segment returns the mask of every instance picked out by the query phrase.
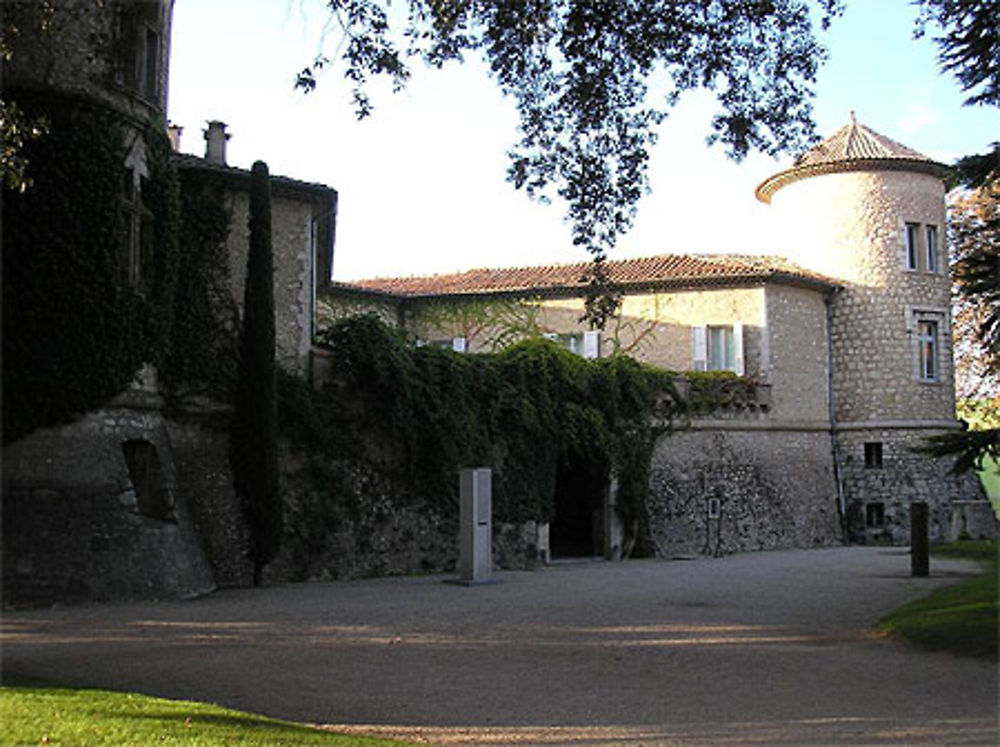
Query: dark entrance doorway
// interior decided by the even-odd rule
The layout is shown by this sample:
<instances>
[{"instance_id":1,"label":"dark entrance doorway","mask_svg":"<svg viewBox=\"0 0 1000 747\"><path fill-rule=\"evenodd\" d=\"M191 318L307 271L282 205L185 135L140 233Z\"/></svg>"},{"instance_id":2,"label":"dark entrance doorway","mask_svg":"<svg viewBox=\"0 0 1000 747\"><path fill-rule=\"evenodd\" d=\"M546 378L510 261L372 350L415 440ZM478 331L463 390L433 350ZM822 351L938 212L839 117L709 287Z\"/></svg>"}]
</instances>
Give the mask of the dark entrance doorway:
<instances>
[{"instance_id":1,"label":"dark entrance doorway","mask_svg":"<svg viewBox=\"0 0 1000 747\"><path fill-rule=\"evenodd\" d=\"M603 522L603 505L608 471L605 465L595 463L578 455L574 455L562 462L557 476L555 496L555 517L550 526L550 547L554 557L590 557L602 554L604 529Z\"/></svg>"}]
</instances>

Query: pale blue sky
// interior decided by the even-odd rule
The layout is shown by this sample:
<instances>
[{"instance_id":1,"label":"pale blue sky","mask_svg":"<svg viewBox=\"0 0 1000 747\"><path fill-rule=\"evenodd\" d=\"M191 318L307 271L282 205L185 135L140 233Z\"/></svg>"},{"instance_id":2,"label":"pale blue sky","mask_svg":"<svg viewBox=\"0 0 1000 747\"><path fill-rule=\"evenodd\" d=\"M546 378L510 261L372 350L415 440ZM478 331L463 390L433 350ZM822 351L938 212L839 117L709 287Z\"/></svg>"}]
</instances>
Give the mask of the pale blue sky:
<instances>
[{"instance_id":1,"label":"pale blue sky","mask_svg":"<svg viewBox=\"0 0 1000 747\"><path fill-rule=\"evenodd\" d=\"M272 172L337 188L341 203L333 274L338 281L377 276L446 272L477 267L571 262L586 259L582 249L572 246L562 203L535 204L505 181L506 151L516 140L516 114L477 61L439 71L416 66L410 86L400 95L375 86L375 114L362 122L355 121L340 68L325 71L317 91L307 96L293 90L294 76L320 48L326 15L321 0L177 0L174 13L169 112L171 121L185 127L181 150L200 155L205 151L201 133L207 120L218 119L230 125L229 164L247 168L257 159L267 160ZM848 10L821 38L830 49L830 60L820 73L814 107L819 134L826 137L847 122L852 108L860 122L927 155L948 162L963 154L983 151L1000 136L1000 109L962 106L964 96L952 78L938 74L932 41L911 39L915 12L907 0L847 0ZM755 155L738 165L727 160L721 150L704 146L714 103L707 93L685 98L664 124L651 163L652 192L641 200L636 226L611 257L715 251L767 253L775 235L769 210L752 196L756 184L791 161Z\"/></svg>"}]
</instances>

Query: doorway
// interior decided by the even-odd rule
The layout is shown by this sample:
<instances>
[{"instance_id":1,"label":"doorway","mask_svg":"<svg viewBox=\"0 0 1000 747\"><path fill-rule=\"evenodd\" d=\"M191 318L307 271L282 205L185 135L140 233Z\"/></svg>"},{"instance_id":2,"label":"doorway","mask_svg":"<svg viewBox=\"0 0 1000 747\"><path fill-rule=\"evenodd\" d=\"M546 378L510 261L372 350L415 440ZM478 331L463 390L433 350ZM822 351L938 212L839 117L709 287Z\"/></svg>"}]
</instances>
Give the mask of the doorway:
<instances>
[{"instance_id":1,"label":"doorway","mask_svg":"<svg viewBox=\"0 0 1000 747\"><path fill-rule=\"evenodd\" d=\"M608 468L602 463L598 464L577 454L573 454L562 462L557 475L555 495L555 515L550 527L550 547L554 558L577 558L603 556L604 532L604 496L607 483Z\"/></svg>"}]
</instances>

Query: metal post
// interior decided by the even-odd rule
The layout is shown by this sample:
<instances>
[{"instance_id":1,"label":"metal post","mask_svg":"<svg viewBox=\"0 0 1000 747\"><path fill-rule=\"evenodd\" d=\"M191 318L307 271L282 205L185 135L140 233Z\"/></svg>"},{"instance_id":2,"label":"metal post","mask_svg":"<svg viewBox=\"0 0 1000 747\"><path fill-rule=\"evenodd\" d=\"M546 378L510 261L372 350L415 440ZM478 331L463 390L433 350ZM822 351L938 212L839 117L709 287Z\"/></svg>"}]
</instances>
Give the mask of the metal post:
<instances>
[{"instance_id":1,"label":"metal post","mask_svg":"<svg viewBox=\"0 0 1000 747\"><path fill-rule=\"evenodd\" d=\"M928 523L928 507L926 502L915 502L910 505L911 528L911 575L915 577L929 577L929 546Z\"/></svg>"}]
</instances>

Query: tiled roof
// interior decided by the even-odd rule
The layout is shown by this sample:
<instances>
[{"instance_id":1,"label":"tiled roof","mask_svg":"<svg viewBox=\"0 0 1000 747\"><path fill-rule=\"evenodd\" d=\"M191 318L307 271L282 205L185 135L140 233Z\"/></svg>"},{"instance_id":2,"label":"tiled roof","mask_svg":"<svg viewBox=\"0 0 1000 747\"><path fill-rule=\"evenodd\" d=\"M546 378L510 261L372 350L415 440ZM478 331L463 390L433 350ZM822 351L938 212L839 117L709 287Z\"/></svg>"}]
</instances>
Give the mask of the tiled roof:
<instances>
[{"instance_id":1,"label":"tiled roof","mask_svg":"<svg viewBox=\"0 0 1000 747\"><path fill-rule=\"evenodd\" d=\"M762 202L769 202L772 195L781 188L795 181L819 174L861 170L910 170L942 177L949 171L947 167L919 153L856 122L852 113L851 122L799 157L791 168L769 177L756 188L756 195Z\"/></svg>"},{"instance_id":2,"label":"tiled roof","mask_svg":"<svg viewBox=\"0 0 1000 747\"><path fill-rule=\"evenodd\" d=\"M779 281L822 288L831 288L837 285L835 281L795 265L782 258L745 255L661 255L652 257L606 261L607 274L614 285L630 290L694 287L708 285L735 285L748 282ZM402 297L419 297L570 292L576 293L585 286L585 276L593 263L582 263L497 269L475 269L464 272L420 277L379 278L348 283L332 283L331 288L354 289Z\"/></svg>"}]
</instances>

